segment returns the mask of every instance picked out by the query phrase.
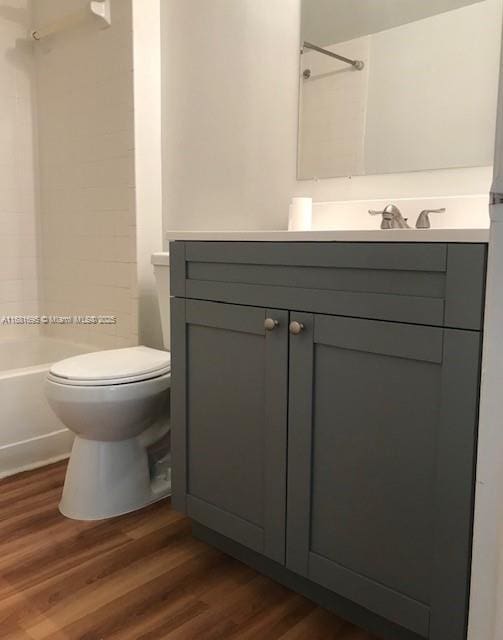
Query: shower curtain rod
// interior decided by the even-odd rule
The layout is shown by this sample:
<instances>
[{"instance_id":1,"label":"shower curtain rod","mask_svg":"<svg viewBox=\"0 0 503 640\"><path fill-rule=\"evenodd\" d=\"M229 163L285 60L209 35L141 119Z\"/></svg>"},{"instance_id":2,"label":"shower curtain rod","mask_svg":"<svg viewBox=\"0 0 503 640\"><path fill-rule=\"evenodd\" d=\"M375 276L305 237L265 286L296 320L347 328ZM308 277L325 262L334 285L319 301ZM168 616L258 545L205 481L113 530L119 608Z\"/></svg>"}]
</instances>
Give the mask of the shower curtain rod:
<instances>
[{"instance_id":1,"label":"shower curtain rod","mask_svg":"<svg viewBox=\"0 0 503 640\"><path fill-rule=\"evenodd\" d=\"M359 60L353 60L335 53L311 43L307 42L303 42L303 49L309 49L336 59L340 61L344 62L352 66L358 70L363 70L365 63Z\"/></svg>"},{"instance_id":2,"label":"shower curtain rod","mask_svg":"<svg viewBox=\"0 0 503 640\"><path fill-rule=\"evenodd\" d=\"M110 0L90 0L87 7L84 7L70 14L67 14L52 22L36 29L31 32L31 36L34 40L38 41L46 37L67 29L74 27L83 22L92 14L104 21L106 27L111 26L111 19Z\"/></svg>"}]
</instances>

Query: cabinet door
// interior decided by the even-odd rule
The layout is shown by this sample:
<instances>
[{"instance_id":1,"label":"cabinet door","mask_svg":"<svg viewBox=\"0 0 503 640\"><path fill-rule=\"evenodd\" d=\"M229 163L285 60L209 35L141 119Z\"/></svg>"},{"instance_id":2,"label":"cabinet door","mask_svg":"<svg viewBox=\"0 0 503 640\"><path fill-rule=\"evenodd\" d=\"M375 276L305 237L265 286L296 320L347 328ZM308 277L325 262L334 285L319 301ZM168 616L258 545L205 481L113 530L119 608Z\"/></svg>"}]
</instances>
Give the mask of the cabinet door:
<instances>
[{"instance_id":1,"label":"cabinet door","mask_svg":"<svg viewBox=\"0 0 503 640\"><path fill-rule=\"evenodd\" d=\"M286 457L287 437L288 312L191 300L173 299L172 303L173 347L172 421L174 506L202 524L278 562L284 563L285 548ZM265 319L275 320L278 324L271 331L265 328Z\"/></svg>"},{"instance_id":2,"label":"cabinet door","mask_svg":"<svg viewBox=\"0 0 503 640\"><path fill-rule=\"evenodd\" d=\"M290 380L287 541L287 567L420 636L438 640L463 640L466 636L466 624L471 541L480 343L480 335L475 332L307 314L293 314L292 319L304 325L303 333L290 336Z\"/></svg>"}]
</instances>

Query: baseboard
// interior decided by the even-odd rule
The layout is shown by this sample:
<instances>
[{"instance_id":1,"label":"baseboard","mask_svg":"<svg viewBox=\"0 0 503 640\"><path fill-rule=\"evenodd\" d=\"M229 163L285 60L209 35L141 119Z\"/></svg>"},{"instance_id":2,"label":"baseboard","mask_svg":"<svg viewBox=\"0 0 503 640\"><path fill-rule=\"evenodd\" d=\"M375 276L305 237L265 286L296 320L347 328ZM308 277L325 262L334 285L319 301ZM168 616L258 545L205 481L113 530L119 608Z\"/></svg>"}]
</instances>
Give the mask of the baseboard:
<instances>
[{"instance_id":1,"label":"baseboard","mask_svg":"<svg viewBox=\"0 0 503 640\"><path fill-rule=\"evenodd\" d=\"M0 447L0 479L22 472L45 466L64 459L68 458L72 447L74 436L68 429L63 429L40 436Z\"/></svg>"}]
</instances>

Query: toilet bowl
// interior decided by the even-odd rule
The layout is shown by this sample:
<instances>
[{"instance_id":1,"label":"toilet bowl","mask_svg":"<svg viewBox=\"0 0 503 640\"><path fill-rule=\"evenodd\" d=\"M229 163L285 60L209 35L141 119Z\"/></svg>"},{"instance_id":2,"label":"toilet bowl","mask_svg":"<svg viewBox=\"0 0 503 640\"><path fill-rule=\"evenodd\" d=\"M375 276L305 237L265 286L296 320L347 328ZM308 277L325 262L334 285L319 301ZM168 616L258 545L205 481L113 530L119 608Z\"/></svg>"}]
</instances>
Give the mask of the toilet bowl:
<instances>
[{"instance_id":1,"label":"toilet bowl","mask_svg":"<svg viewBox=\"0 0 503 640\"><path fill-rule=\"evenodd\" d=\"M171 491L169 410L171 373L169 303L169 253L156 253L152 257L159 301L164 351L143 346L89 353L64 360L53 365L46 380L45 388L47 400L58 417L75 436L59 508L65 516L80 520L98 520L131 512L169 495Z\"/></svg>"},{"instance_id":2,"label":"toilet bowl","mask_svg":"<svg viewBox=\"0 0 503 640\"><path fill-rule=\"evenodd\" d=\"M170 494L170 474L168 469L159 465L159 456L149 461L149 447L169 434L170 353L140 346L131 348L90 353L67 359L53 365L46 380L46 397L54 412L75 436L59 510L67 517L82 520L97 520L133 511ZM146 437L149 430L156 434L154 439Z\"/></svg>"}]
</instances>

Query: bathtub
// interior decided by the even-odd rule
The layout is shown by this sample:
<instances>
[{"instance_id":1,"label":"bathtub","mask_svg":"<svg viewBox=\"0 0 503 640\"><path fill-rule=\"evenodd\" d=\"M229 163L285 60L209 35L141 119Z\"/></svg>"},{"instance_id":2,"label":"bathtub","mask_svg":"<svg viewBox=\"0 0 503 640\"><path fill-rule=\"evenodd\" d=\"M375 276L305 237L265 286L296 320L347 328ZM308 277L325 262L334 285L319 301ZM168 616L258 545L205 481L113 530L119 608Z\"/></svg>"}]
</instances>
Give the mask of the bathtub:
<instances>
[{"instance_id":1,"label":"bathtub","mask_svg":"<svg viewBox=\"0 0 503 640\"><path fill-rule=\"evenodd\" d=\"M88 346L47 338L28 338L24 339L0 339L0 478L25 470L35 468L68 457L74 437L52 412L44 397L44 380L52 363L65 358L94 350Z\"/></svg>"}]
</instances>

